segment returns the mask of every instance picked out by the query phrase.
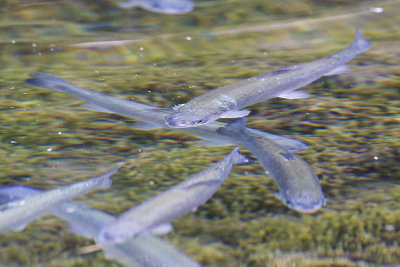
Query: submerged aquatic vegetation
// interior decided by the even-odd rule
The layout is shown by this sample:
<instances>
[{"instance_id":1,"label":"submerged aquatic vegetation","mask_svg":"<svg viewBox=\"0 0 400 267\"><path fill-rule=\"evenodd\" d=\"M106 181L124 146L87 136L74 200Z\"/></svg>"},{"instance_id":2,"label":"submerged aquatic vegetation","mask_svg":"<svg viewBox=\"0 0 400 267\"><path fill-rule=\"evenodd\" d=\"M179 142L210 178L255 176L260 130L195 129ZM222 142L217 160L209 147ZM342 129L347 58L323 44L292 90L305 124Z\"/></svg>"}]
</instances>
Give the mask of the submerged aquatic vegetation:
<instances>
[{"instance_id":1,"label":"submerged aquatic vegetation","mask_svg":"<svg viewBox=\"0 0 400 267\"><path fill-rule=\"evenodd\" d=\"M312 258L310 266L332 266L340 256L348 260L339 266L363 266L362 261L374 265L399 263L399 163L399 58L399 1L350 4L336 4L332 1L291 1L282 3L260 0L243 2L233 1L197 1L199 9L183 16L155 17L147 12L135 11L129 19L112 9L109 1L101 1L102 6L82 1L60 1L58 6L35 5L6 0L11 8L2 8L2 39L0 44L3 74L0 80L0 133L1 183L29 185L46 189L68 182L60 177L71 174L75 177L85 169L93 171L93 167L129 157L124 173L133 177L114 181L113 191L83 199L92 206L116 214L170 186L172 180L189 176L221 157L232 148L204 148L191 136L163 131L136 131L117 120L129 121L118 116L82 110L74 98L44 90L28 88L22 81L38 70L52 72L69 80L79 78L77 85L149 104L168 107L184 102L210 89L258 74L261 69L270 69L314 59L339 49L347 43L355 25L360 25L373 44L371 51L355 59L352 73L314 83L307 89L314 97L300 101L274 100L253 106L249 126L299 139L310 146L301 156L316 170L327 198L327 206L320 213L310 216L300 216L284 208L273 196L277 188L259 165L236 167L232 175L206 206L197 212L174 222L175 231L164 238L205 264L212 266L243 264L251 266L265 266L293 260L292 251ZM76 252L77 248L93 244L91 240L69 234L63 221L47 216L40 221L29 224L24 232L3 234L0 238L0 261L2 265L79 266L119 266L116 262L106 260L102 252L81 255ZM93 40L135 39L134 43L104 52L68 47L72 43ZM369 12L370 7L382 7L382 15ZM320 3L331 2L329 9ZM296 258L297 265L305 262ZM90 158L86 166L81 163Z\"/></svg>"}]
</instances>

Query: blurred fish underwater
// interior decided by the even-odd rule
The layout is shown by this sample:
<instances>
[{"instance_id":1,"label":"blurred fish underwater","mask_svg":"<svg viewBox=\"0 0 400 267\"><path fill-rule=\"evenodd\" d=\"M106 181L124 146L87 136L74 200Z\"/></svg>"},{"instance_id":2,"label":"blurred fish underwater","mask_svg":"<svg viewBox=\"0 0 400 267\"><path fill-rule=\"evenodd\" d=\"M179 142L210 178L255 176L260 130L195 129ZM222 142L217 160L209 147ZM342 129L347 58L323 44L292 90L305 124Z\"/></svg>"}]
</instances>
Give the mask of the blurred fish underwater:
<instances>
[{"instance_id":1,"label":"blurred fish underwater","mask_svg":"<svg viewBox=\"0 0 400 267\"><path fill-rule=\"evenodd\" d=\"M0 266L149 266L151 262L173 265L238 266L391 266L400 263L400 187L399 78L400 1L264 1L260 0L240 1L169 1L186 5L182 12L163 12L135 3L138 8L124 8L128 1L115 0L83 1L6 0L0 3L0 48L2 75L0 79L0 136L0 202L9 202L10 187L27 197L37 188L46 192L65 185L83 182L82 178L105 173L112 162L126 162L114 177L110 188L80 196L72 202L63 202L49 213L27 224L24 230L0 234ZM250 112L244 130L232 129L237 135L225 130L233 120L216 121L199 127L172 129L165 126L164 119L177 106L214 89L271 71L312 61L339 51L351 43L356 26L362 30L362 36L371 42L371 48L350 60L351 72L322 78L303 88L313 97L298 99L272 99L246 107ZM100 244L97 237L100 230L124 212L182 182L222 159L233 149L233 145L241 147L240 152L255 160L250 164L234 166L228 178L209 200L197 210L172 221L173 231L163 236L143 235L120 244ZM284 162L301 158L319 180L314 179L320 201L314 214L297 213L281 194L282 187L270 169L263 150L249 144L270 144L269 139L280 147L272 154ZM48 73L64 80L57 85L66 90L80 88L81 97L29 85L24 81L39 73ZM93 96L102 96L101 105L93 105ZM125 106L121 103L136 103L120 110L103 109ZM154 6L163 7L166 2L146 1ZM143 261L139 254L153 261Z\"/></svg>"}]
</instances>

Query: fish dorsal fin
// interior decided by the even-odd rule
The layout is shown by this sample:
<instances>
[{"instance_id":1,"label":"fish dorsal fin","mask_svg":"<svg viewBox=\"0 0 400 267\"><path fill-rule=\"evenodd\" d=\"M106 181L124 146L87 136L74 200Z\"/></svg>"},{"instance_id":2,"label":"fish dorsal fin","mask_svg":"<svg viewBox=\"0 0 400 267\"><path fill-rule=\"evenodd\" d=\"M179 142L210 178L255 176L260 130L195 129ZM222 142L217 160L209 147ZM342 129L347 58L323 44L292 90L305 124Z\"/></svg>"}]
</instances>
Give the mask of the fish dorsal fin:
<instances>
[{"instance_id":1,"label":"fish dorsal fin","mask_svg":"<svg viewBox=\"0 0 400 267\"><path fill-rule=\"evenodd\" d=\"M125 1L118 3L118 6L121 8L129 8L137 6L141 6L143 5L142 1L138 0L127 0L129 1Z\"/></svg>"},{"instance_id":2,"label":"fish dorsal fin","mask_svg":"<svg viewBox=\"0 0 400 267\"><path fill-rule=\"evenodd\" d=\"M176 110L180 108L186 104L178 104L173 106L173 110Z\"/></svg>"}]
</instances>

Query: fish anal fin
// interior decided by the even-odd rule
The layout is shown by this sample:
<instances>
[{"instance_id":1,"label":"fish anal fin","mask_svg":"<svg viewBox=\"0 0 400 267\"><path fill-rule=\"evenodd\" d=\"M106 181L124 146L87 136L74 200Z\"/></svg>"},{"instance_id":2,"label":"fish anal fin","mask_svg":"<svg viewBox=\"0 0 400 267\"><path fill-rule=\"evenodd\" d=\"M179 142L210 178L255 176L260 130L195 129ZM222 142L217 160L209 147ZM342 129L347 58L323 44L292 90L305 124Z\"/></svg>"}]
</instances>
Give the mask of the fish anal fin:
<instances>
[{"instance_id":1,"label":"fish anal fin","mask_svg":"<svg viewBox=\"0 0 400 267\"><path fill-rule=\"evenodd\" d=\"M278 97L288 99L300 99L307 98L311 95L306 92L298 90L297 91L293 91L284 93L279 95Z\"/></svg>"},{"instance_id":2,"label":"fish anal fin","mask_svg":"<svg viewBox=\"0 0 400 267\"><path fill-rule=\"evenodd\" d=\"M130 127L137 130L148 130L161 128L160 126L153 124L145 122L135 122L137 123L133 123L129 124Z\"/></svg>"},{"instance_id":3,"label":"fish anal fin","mask_svg":"<svg viewBox=\"0 0 400 267\"><path fill-rule=\"evenodd\" d=\"M222 118L237 118L244 117L250 114L250 111L248 110L231 110L233 111L228 111L223 113L221 117Z\"/></svg>"},{"instance_id":4,"label":"fish anal fin","mask_svg":"<svg viewBox=\"0 0 400 267\"><path fill-rule=\"evenodd\" d=\"M332 70L325 74L323 75L326 76L337 75L347 73L351 70L351 67L348 65L342 65Z\"/></svg>"},{"instance_id":5,"label":"fish anal fin","mask_svg":"<svg viewBox=\"0 0 400 267\"><path fill-rule=\"evenodd\" d=\"M172 231L173 229L172 225L169 223L162 223L164 224L160 224L150 229L149 232L153 233L151 234L159 235L166 234Z\"/></svg>"},{"instance_id":6,"label":"fish anal fin","mask_svg":"<svg viewBox=\"0 0 400 267\"><path fill-rule=\"evenodd\" d=\"M223 146L232 145L232 142L227 141L225 142L226 141L214 140L204 140L200 142L201 145L208 146Z\"/></svg>"},{"instance_id":7,"label":"fish anal fin","mask_svg":"<svg viewBox=\"0 0 400 267\"><path fill-rule=\"evenodd\" d=\"M99 112L110 113L114 113L114 112L107 109L103 107L99 106L89 103L85 103L80 106L85 109L94 110Z\"/></svg>"}]
</instances>

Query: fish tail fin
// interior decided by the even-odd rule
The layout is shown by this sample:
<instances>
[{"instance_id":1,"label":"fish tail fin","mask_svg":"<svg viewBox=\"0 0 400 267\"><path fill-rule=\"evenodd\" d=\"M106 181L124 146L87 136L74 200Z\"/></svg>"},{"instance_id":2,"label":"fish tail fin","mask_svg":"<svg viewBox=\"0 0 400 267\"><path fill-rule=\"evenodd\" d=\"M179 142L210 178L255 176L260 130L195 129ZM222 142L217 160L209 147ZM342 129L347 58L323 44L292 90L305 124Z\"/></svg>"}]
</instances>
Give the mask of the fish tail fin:
<instances>
[{"instance_id":1,"label":"fish tail fin","mask_svg":"<svg viewBox=\"0 0 400 267\"><path fill-rule=\"evenodd\" d=\"M245 125L246 123L246 118L244 117L240 117L242 118L237 119L234 121L230 123L227 126L223 127L227 130L232 131L239 131L246 127Z\"/></svg>"},{"instance_id":2,"label":"fish tail fin","mask_svg":"<svg viewBox=\"0 0 400 267\"><path fill-rule=\"evenodd\" d=\"M230 154L229 156L231 157L233 164L234 165L246 163L248 163L251 161L248 158L239 152L239 147L236 147Z\"/></svg>"},{"instance_id":3,"label":"fish tail fin","mask_svg":"<svg viewBox=\"0 0 400 267\"><path fill-rule=\"evenodd\" d=\"M118 6L121 8L129 8L137 6L140 6L141 4L141 2L137 0L128 0L130 1L126 1L118 3Z\"/></svg>"},{"instance_id":4,"label":"fish tail fin","mask_svg":"<svg viewBox=\"0 0 400 267\"><path fill-rule=\"evenodd\" d=\"M105 189L103 188L107 188L112 185L112 180L109 178L114 174L120 169L123 164L124 163L119 163L118 165L106 173L99 176L98 178L102 180L98 188Z\"/></svg>"},{"instance_id":5,"label":"fish tail fin","mask_svg":"<svg viewBox=\"0 0 400 267\"><path fill-rule=\"evenodd\" d=\"M245 117L242 117L230 123L223 127L218 128L217 131L219 133L225 135L232 136L236 136L240 134L244 131L245 127L246 119Z\"/></svg>"},{"instance_id":6,"label":"fish tail fin","mask_svg":"<svg viewBox=\"0 0 400 267\"><path fill-rule=\"evenodd\" d=\"M369 49L371 45L369 41L363 38L362 38L361 34L361 30L358 26L356 29L356 34L355 39L352 45L356 47L357 47L357 53L361 53L366 51L369 50Z\"/></svg>"},{"instance_id":7,"label":"fish tail fin","mask_svg":"<svg viewBox=\"0 0 400 267\"><path fill-rule=\"evenodd\" d=\"M62 79L52 74L44 72L37 72L33 74L32 73L32 78L26 80L25 82L34 86L52 89L65 92L69 92L69 88L74 87L74 86Z\"/></svg>"}]
</instances>

